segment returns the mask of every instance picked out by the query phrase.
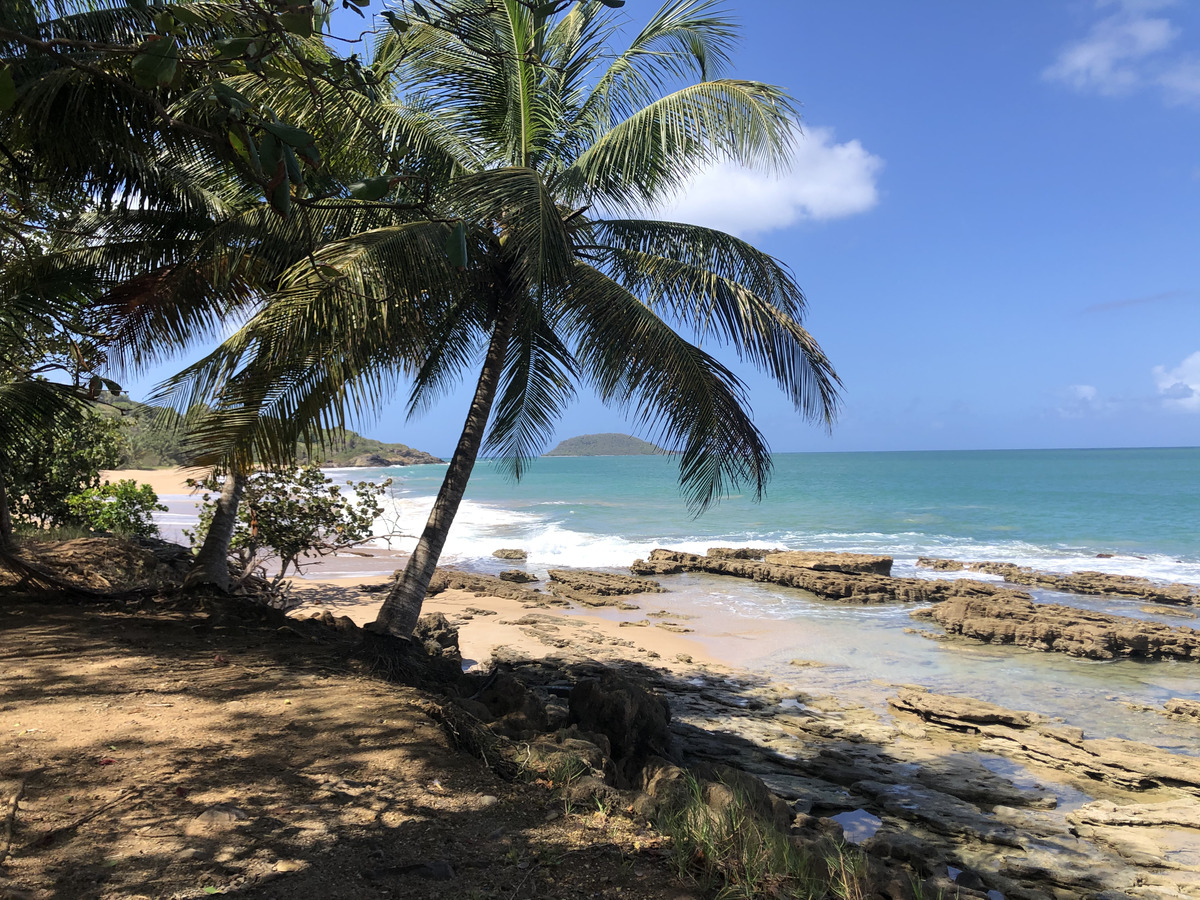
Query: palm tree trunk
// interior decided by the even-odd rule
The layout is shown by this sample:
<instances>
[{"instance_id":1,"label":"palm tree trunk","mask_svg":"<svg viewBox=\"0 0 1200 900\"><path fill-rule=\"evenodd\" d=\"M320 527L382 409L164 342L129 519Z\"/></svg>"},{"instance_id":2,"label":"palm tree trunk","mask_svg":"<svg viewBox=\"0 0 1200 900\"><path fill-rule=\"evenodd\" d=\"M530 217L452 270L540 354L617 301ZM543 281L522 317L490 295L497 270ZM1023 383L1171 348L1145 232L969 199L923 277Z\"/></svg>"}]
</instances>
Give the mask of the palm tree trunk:
<instances>
[{"instance_id":1,"label":"palm tree trunk","mask_svg":"<svg viewBox=\"0 0 1200 900\"><path fill-rule=\"evenodd\" d=\"M0 551L8 552L15 548L12 519L4 481L3 460L0 458Z\"/></svg>"},{"instance_id":2,"label":"palm tree trunk","mask_svg":"<svg viewBox=\"0 0 1200 900\"><path fill-rule=\"evenodd\" d=\"M228 594L232 587L228 558L230 545L237 522L238 507L246 484L246 474L235 470L227 474L215 508L213 518L201 548L185 581L185 587L211 586Z\"/></svg>"},{"instance_id":3,"label":"palm tree trunk","mask_svg":"<svg viewBox=\"0 0 1200 900\"><path fill-rule=\"evenodd\" d=\"M376 627L403 639L409 638L418 620L429 583L435 570L452 523L464 494L481 445L503 368L513 318L511 314L502 314L503 318L496 323L474 396L459 441L424 529L401 577L389 593L374 623Z\"/></svg>"}]
</instances>

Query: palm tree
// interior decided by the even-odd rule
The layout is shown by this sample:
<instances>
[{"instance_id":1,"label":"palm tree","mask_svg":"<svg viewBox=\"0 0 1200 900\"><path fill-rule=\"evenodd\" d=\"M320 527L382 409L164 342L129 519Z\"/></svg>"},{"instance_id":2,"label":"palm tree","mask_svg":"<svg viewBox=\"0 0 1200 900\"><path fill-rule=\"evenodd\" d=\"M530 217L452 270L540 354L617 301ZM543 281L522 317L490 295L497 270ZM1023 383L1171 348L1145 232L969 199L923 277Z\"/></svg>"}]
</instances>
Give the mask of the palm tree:
<instances>
[{"instance_id":1,"label":"palm tree","mask_svg":"<svg viewBox=\"0 0 1200 900\"><path fill-rule=\"evenodd\" d=\"M548 5L519 0L448 0L438 3L439 19L416 17L381 42L374 68L392 79L397 99L391 112L420 153L435 151L454 161L436 182L419 180L426 198L392 223L330 241L291 268L258 314L215 355L182 375L176 385L222 386L227 408L241 411L207 433L210 451L250 443L269 456L272 440L285 444L316 422L339 424L348 410L370 411L401 377L411 378L410 413L427 407L483 354L473 399L447 473L417 547L379 614L377 625L402 638L410 633L476 459L483 448L502 458L517 478L541 449L557 416L582 383L679 453L681 486L697 513L730 489L746 483L760 496L772 466L767 445L749 416L747 390L732 371L697 344L715 340L775 379L802 416L830 425L836 412L838 378L815 340L800 324L806 300L785 265L743 241L710 228L635 217L680 190L698 169L722 159L768 167L785 165L798 126L794 104L784 90L758 82L719 76L737 31L711 0L669 0L623 52L610 57L606 47L619 34L605 2ZM401 169L374 180L411 199L413 180Z\"/></svg>"}]
</instances>

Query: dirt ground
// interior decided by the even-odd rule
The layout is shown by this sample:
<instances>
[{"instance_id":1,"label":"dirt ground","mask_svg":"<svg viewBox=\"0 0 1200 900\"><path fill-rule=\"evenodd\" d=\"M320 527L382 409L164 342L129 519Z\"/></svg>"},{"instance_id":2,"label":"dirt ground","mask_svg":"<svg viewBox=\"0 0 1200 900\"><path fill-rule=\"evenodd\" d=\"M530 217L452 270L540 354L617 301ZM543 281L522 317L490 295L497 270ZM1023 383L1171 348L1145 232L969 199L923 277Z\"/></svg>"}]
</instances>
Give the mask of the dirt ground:
<instances>
[{"instance_id":1,"label":"dirt ground","mask_svg":"<svg viewBox=\"0 0 1200 900\"><path fill-rule=\"evenodd\" d=\"M699 895L673 874L661 837L619 810L569 807L546 780L504 782L476 759L456 750L428 711L431 695L375 677L347 657L343 644L265 616L263 621L229 621L212 611L146 600L138 610L117 604L52 604L0 597L0 892L2 898L184 898L229 895L260 898L632 898L681 900Z\"/></svg>"}]
</instances>

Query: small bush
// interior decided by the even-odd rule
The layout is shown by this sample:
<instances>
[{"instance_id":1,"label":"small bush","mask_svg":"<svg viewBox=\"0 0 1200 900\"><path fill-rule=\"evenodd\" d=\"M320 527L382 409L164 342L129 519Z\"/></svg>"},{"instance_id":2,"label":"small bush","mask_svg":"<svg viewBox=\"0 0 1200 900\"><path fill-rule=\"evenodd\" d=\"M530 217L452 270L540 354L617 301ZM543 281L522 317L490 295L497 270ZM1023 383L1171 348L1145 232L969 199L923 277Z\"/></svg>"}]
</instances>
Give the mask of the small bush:
<instances>
[{"instance_id":1,"label":"small bush","mask_svg":"<svg viewBox=\"0 0 1200 900\"><path fill-rule=\"evenodd\" d=\"M160 532L153 520L153 511L165 512L169 508L158 503L158 496L150 486L126 479L113 484L107 481L99 487L90 488L70 496L66 501L72 515L87 527L94 530L156 538Z\"/></svg>"}]
</instances>

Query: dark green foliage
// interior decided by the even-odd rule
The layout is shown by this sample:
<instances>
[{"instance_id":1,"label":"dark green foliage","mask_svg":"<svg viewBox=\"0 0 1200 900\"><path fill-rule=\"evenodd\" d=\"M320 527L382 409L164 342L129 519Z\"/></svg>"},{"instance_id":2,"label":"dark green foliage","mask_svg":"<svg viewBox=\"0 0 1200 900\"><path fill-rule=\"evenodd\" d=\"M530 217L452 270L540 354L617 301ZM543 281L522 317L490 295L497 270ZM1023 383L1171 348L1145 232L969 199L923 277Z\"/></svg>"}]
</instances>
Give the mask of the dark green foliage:
<instances>
[{"instance_id":1,"label":"dark green foliage","mask_svg":"<svg viewBox=\"0 0 1200 900\"><path fill-rule=\"evenodd\" d=\"M94 530L156 538L160 532L153 520L153 511L166 512L169 508L159 503L157 495L149 485L139 484L135 480L125 479L113 484L108 482L68 497L66 502L73 516L84 526Z\"/></svg>"},{"instance_id":2,"label":"dark green foliage","mask_svg":"<svg viewBox=\"0 0 1200 900\"><path fill-rule=\"evenodd\" d=\"M308 465L275 472L256 473L248 481L238 511L238 523L230 546L232 560L241 576L249 576L268 554L278 559L280 566L276 584L291 570L300 568L304 556L323 556L370 539L375 521L383 511L380 500L391 484L390 478L381 484L346 481L346 491L315 466ZM201 506L198 527L193 531L184 531L195 547L200 545L212 519L212 505ZM192 483L214 492L218 490L217 482L211 480ZM206 492L202 499L207 505L212 497Z\"/></svg>"},{"instance_id":3,"label":"dark green foliage","mask_svg":"<svg viewBox=\"0 0 1200 900\"><path fill-rule=\"evenodd\" d=\"M664 450L653 444L626 434L616 433L604 433L572 437L561 442L553 449L543 455L550 457L557 456L615 456L664 454Z\"/></svg>"},{"instance_id":4,"label":"dark green foliage","mask_svg":"<svg viewBox=\"0 0 1200 900\"><path fill-rule=\"evenodd\" d=\"M69 500L71 496L100 486L100 470L114 467L120 459L121 439L119 422L111 417L91 413L77 421L65 422L47 432L9 433L2 437L6 464L3 470L4 484L15 526L43 528L83 523L72 509Z\"/></svg>"}]
</instances>

